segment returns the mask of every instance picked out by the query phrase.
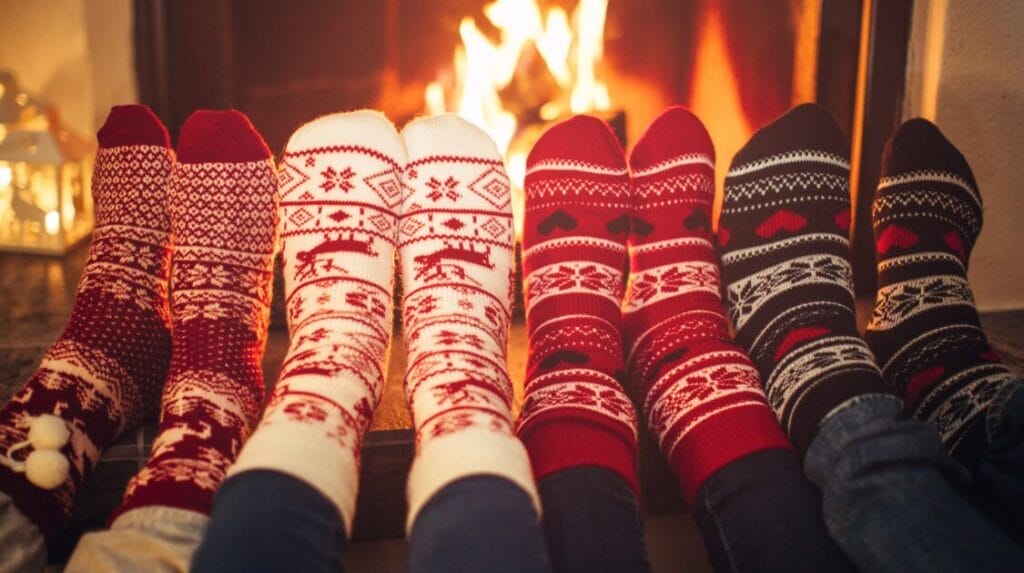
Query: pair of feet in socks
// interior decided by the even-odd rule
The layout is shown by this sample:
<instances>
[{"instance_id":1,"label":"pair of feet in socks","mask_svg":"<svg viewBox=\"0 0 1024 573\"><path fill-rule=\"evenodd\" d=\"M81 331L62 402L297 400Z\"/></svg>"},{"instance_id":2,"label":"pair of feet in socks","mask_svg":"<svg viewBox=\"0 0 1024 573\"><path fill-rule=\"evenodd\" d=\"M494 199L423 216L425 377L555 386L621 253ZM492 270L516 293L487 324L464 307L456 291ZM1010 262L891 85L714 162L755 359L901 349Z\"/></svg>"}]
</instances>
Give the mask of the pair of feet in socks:
<instances>
[{"instance_id":1,"label":"pair of feet in socks","mask_svg":"<svg viewBox=\"0 0 1024 573\"><path fill-rule=\"evenodd\" d=\"M408 482L410 528L423 504L444 485L470 475L489 474L507 478L535 496L528 459L511 428L512 385L508 374L507 343L514 289L513 242L510 184L495 144L480 130L454 115L412 121L400 135L384 115L366 111L325 116L299 128L289 140L281 167L281 208L286 307L292 341L266 412L231 473L265 468L304 479L335 505L350 532L355 509L359 450L384 389L387 356L392 334L392 291L396 252L401 265L403 329L407 354L406 394L416 432L417 456Z\"/></svg>"},{"instance_id":2,"label":"pair of feet in socks","mask_svg":"<svg viewBox=\"0 0 1024 573\"><path fill-rule=\"evenodd\" d=\"M70 439L60 451L69 462L67 476L42 490L10 467L0 467L0 489L11 497L19 510L37 524L49 544L69 517L75 497L105 449L123 433L160 414L160 424L149 462L131 481L117 515L139 506L162 505L207 512L216 488L258 416L264 392L260 363L266 334L277 223L277 184L269 150L246 118L238 112L195 112L182 127L175 159L166 130L152 112L142 106L115 106L98 135L100 145L92 187L96 210L96 228L69 324L26 386L0 412L0 443L6 450L23 439L37 417L56 414L70 430Z\"/></svg>"},{"instance_id":3,"label":"pair of feet in socks","mask_svg":"<svg viewBox=\"0 0 1024 573\"><path fill-rule=\"evenodd\" d=\"M967 162L935 127L921 119L906 123L887 147L873 218L880 260L878 300L865 345L856 328L848 239L851 221L846 140L833 119L818 106L800 106L758 132L736 156L729 172L717 239L732 322L739 342L753 360L731 343L721 304L718 260L711 240L714 147L698 119L679 107L656 119L630 155L628 171L622 150L606 125L592 118L579 117L554 127L538 142L528 160L523 253L530 352L524 408L518 427L539 478L574 464L608 467L636 488L634 413L620 383L635 397L690 501L706 478L731 461L758 450L791 448L774 418L801 452L807 448L822 419L852 396L895 391L906 400L908 413L934 424L956 457L970 466L985 448L984 411L1003 384L1013 379L984 338L966 279L967 260L981 224L981 200ZM631 276L623 298L622 270L628 249Z\"/></svg>"},{"instance_id":4,"label":"pair of feet in socks","mask_svg":"<svg viewBox=\"0 0 1024 573\"><path fill-rule=\"evenodd\" d=\"M687 501L691 503L703 482L726 464L759 450L791 448L765 398L754 367L744 352L731 342L721 300L718 262L713 243L711 211L714 194L714 152L710 137L698 118L682 108L672 108L656 119L636 145L628 161L610 129L598 119L579 116L550 129L535 146L527 161L523 257L529 350L525 401L517 429L530 453L537 479L571 466L595 465L614 471L636 490L636 420L630 394L642 407L649 426L676 475ZM629 285L623 285L624 266L629 259Z\"/></svg>"},{"instance_id":5,"label":"pair of feet in socks","mask_svg":"<svg viewBox=\"0 0 1024 573\"><path fill-rule=\"evenodd\" d=\"M801 450L809 445L821 420L850 398L867 393L894 392L904 400L907 414L933 424L955 458L972 468L986 448L985 411L1001 388L1015 380L989 345L981 327L966 276L969 255L982 226L982 201L967 161L934 125L922 119L908 121L892 136L883 156L882 174L872 212L878 259L878 294L864 343L856 329L849 254L850 207L846 140L833 119L818 106L801 105L758 132L737 155L727 176L718 238L729 306L738 342L745 346L759 369L770 401L790 437Z\"/></svg>"},{"instance_id":6,"label":"pair of feet in socks","mask_svg":"<svg viewBox=\"0 0 1024 573\"><path fill-rule=\"evenodd\" d=\"M7 447L24 441L33 418L54 413L66 421L72 437L63 451L71 460L70 477L48 492L7 468L0 468L0 486L51 541L69 515L75 495L104 449L126 430L155 415L162 390L161 425L148 463L131 482L116 516L138 507L166 505L208 514L215 492L259 417L264 388L260 366L265 341L279 201L291 346L262 422L231 472L269 468L302 478L336 504L349 530L354 510L359 446L381 395L392 328L392 287L396 249L401 256L405 297L403 308L409 367L405 385L417 432L417 455L409 485L411 525L419 508L441 487L461 477L483 473L505 477L536 497L525 451L512 434L506 348L514 284L510 185L495 144L481 131L453 115L412 122L400 135L380 113L358 112L328 116L301 127L290 139L278 177L265 144L245 117L236 112L196 112L182 128L176 163L164 128L144 106L116 107L99 135L101 146L94 183L98 227L68 329L44 360L38 373L1 413L0 438Z\"/></svg>"}]
</instances>

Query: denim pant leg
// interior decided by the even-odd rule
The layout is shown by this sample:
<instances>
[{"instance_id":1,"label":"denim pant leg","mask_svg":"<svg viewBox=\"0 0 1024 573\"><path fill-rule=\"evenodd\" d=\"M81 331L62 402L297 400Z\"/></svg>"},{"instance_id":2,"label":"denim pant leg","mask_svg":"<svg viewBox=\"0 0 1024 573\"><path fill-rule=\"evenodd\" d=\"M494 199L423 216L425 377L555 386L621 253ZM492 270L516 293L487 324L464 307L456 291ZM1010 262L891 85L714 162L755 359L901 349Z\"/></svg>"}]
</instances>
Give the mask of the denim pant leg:
<instances>
[{"instance_id":1,"label":"denim pant leg","mask_svg":"<svg viewBox=\"0 0 1024 573\"><path fill-rule=\"evenodd\" d=\"M1017 380L1007 384L1001 389L988 409L986 424L988 446L981 459L975 474L970 496L972 501L995 523L1020 544L1024 545L1024 382Z\"/></svg>"},{"instance_id":2,"label":"denim pant leg","mask_svg":"<svg viewBox=\"0 0 1024 573\"><path fill-rule=\"evenodd\" d=\"M299 571L308 572L343 571L343 557L346 541L344 522L335 505L305 481L274 470L250 470L228 478L218 491L207 530L200 546L193 557L192 572L214 571L221 572Z\"/></svg>"},{"instance_id":3,"label":"denim pant leg","mask_svg":"<svg viewBox=\"0 0 1024 573\"><path fill-rule=\"evenodd\" d=\"M703 536L712 565L719 572L791 571L822 572L854 571L853 566L830 537L822 517L821 497L818 491L806 478L795 453L784 450L765 450L748 455L727 465L708 478L698 491L691 512Z\"/></svg>"},{"instance_id":4,"label":"denim pant leg","mask_svg":"<svg viewBox=\"0 0 1024 573\"><path fill-rule=\"evenodd\" d=\"M902 400L890 395L871 394L857 397L824 419L804 461L807 474L822 490L825 522L833 538L861 570L872 571L1018 571L1024 563L1024 551L991 523L954 488L954 482L966 483L966 470L950 458L937 433L923 422L902 419Z\"/></svg>"},{"instance_id":5,"label":"denim pant leg","mask_svg":"<svg viewBox=\"0 0 1024 573\"><path fill-rule=\"evenodd\" d=\"M559 471L538 480L538 488L544 513L542 523L553 571L613 572L618 573L649 572L651 568L643 538L643 532L636 497L628 483L616 473L602 467L584 466Z\"/></svg>"},{"instance_id":6,"label":"denim pant leg","mask_svg":"<svg viewBox=\"0 0 1024 573\"><path fill-rule=\"evenodd\" d=\"M477 475L458 480L447 485L431 497L417 515L409 537L408 570L413 573L425 572L448 573L473 572L505 573L542 573L550 570L540 524L530 496L517 485L505 478L488 475Z\"/></svg>"}]
</instances>

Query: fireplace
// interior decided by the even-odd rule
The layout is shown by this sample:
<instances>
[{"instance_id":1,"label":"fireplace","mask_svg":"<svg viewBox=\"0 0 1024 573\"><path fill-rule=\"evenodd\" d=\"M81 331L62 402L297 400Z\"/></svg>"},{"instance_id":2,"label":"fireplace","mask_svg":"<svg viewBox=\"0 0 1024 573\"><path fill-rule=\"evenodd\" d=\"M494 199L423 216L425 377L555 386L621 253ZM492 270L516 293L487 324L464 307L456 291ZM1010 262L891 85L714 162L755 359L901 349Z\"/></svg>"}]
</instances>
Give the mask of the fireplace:
<instances>
[{"instance_id":1,"label":"fireplace","mask_svg":"<svg viewBox=\"0 0 1024 573\"><path fill-rule=\"evenodd\" d=\"M513 181L522 170L525 154L546 123L573 112L595 113L610 119L627 146L664 107L676 103L689 106L706 122L716 146L718 190L732 156L754 130L797 103L814 100L828 108L851 139L856 213L853 231L857 291L870 296L875 286L871 226L855 223L870 218L870 200L883 144L900 117L912 1L882 2L842 0L767 0L763 2L696 0L476 0L345 2L310 0L299 5L264 0L209 2L198 0L136 0L136 63L141 101L152 106L173 131L197 107L234 107L247 113L275 151L280 151L294 127L322 113L368 107L381 109L399 125L418 114L446 109L459 112L487 128L503 148ZM473 63L512 46L512 81L479 98L495 99L514 125L500 125L479 108L462 106L467 58L457 59L475 44L489 52L472 54ZM582 89L586 104L568 105L574 94L561 78L566 72L538 55L563 48L573 52L565 63L575 85L591 72L595 81ZM578 36L564 41L552 30L562 21ZM541 41L521 38L541 30L555 48L537 48ZM578 72L580 51L594 60L589 71ZM599 44L586 45L596 32Z\"/></svg>"}]
</instances>

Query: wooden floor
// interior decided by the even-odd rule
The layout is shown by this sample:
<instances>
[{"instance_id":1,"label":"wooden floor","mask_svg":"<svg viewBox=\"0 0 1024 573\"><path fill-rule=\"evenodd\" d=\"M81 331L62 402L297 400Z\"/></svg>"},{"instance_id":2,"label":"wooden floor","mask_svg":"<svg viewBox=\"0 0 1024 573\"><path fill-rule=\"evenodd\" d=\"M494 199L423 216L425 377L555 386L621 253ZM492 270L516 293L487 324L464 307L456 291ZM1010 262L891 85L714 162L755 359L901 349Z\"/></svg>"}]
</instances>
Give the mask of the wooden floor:
<instances>
[{"instance_id":1,"label":"wooden floor","mask_svg":"<svg viewBox=\"0 0 1024 573\"><path fill-rule=\"evenodd\" d=\"M400 335L396 333L383 400L375 415L373 429L364 446L361 485L350 555L350 570L357 572L404 570L405 542L401 540L405 509L404 495L405 479L412 456L412 434L401 383L406 361ZM83 244L62 258L0 253L0 404L6 403L34 371L48 347L59 337L71 311L75 290L86 260L87 247ZM656 571L710 571L697 528L683 510L677 488L649 435L641 438L641 475L645 531ZM82 531L102 527L107 514L120 500L126 482L145 462L154 431L153 425L123 438L117 445L108 449L80 498L61 553L67 554ZM982 315L982 320L993 344L1018 376L1024 371L1024 337L1021 333L1024 311ZM270 332L263 368L269 392L287 351L287 336L282 303L282 284L277 280ZM526 330L520 320L513 324L510 343L511 371L516 390L516 409L521 399L526 359ZM863 301L858 310L863 325L870 310L870 301Z\"/></svg>"}]
</instances>

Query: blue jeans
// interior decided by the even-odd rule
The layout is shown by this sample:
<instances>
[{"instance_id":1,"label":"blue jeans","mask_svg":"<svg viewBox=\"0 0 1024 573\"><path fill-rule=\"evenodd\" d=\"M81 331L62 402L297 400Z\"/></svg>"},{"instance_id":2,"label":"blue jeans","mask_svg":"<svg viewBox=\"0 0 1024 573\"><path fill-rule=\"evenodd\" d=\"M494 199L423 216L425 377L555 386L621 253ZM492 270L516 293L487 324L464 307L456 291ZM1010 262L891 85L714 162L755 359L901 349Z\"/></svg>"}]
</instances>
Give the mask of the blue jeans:
<instances>
[{"instance_id":1,"label":"blue jeans","mask_svg":"<svg viewBox=\"0 0 1024 573\"><path fill-rule=\"evenodd\" d=\"M830 572L853 571L852 565L830 537L822 517L820 493L806 478L794 452L781 450L765 450L748 455L727 465L708 478L698 491L692 510L693 516L703 536L710 560L716 571L787 571Z\"/></svg>"},{"instance_id":2,"label":"blue jeans","mask_svg":"<svg viewBox=\"0 0 1024 573\"><path fill-rule=\"evenodd\" d=\"M193 559L192 570L197 572L324 571L342 571L346 539L342 517L329 500L304 481L273 470L245 471L226 480L218 492L205 536ZM492 476L473 476L449 484L437 493L419 513L410 537L409 570L448 572L471 571L516 572L543 572L549 569L539 522L528 495L510 481Z\"/></svg>"},{"instance_id":3,"label":"blue jeans","mask_svg":"<svg viewBox=\"0 0 1024 573\"><path fill-rule=\"evenodd\" d=\"M833 538L861 570L876 571L1019 571L1024 563L1024 550L998 529L957 491L968 483L966 471L950 457L934 429L920 421L902 419L902 400L890 395L870 394L855 398L824 419L805 457L805 472L822 490L825 522Z\"/></svg>"},{"instance_id":4,"label":"blue jeans","mask_svg":"<svg viewBox=\"0 0 1024 573\"><path fill-rule=\"evenodd\" d=\"M446 486L433 496L418 514L409 537L408 570L413 573L425 572L452 573L468 572L519 573L542 573L550 570L541 527L530 497L521 488L505 478L487 475L479 475L461 479Z\"/></svg>"},{"instance_id":5,"label":"blue jeans","mask_svg":"<svg viewBox=\"0 0 1024 573\"><path fill-rule=\"evenodd\" d=\"M317 490L302 480L273 470L251 470L231 477L223 483L216 496L209 524L199 548L193 557L192 570L198 572L325 571L343 571L343 558L346 542L346 534L343 520L335 506Z\"/></svg>"},{"instance_id":6,"label":"blue jeans","mask_svg":"<svg viewBox=\"0 0 1024 573\"><path fill-rule=\"evenodd\" d=\"M1005 532L1020 544L1024 545L1024 382L1017 381L1002 388L988 410L985 422L988 445L975 472L969 496L972 502Z\"/></svg>"},{"instance_id":7,"label":"blue jeans","mask_svg":"<svg viewBox=\"0 0 1024 573\"><path fill-rule=\"evenodd\" d=\"M622 573L649 572L651 568L646 550L636 497L627 482L615 473L602 467L584 466L558 471L539 480L537 484L544 513L542 523L553 571L576 571Z\"/></svg>"}]
</instances>

